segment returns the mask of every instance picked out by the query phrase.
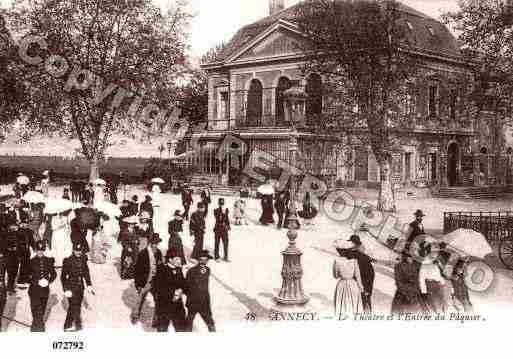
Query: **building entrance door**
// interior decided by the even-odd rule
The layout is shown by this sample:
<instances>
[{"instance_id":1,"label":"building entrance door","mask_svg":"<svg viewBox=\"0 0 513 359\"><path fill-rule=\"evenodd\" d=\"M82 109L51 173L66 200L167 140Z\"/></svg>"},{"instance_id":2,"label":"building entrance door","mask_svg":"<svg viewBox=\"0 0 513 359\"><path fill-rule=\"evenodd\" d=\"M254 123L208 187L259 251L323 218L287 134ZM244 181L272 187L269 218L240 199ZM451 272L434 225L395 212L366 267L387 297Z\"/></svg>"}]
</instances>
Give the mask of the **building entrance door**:
<instances>
[{"instance_id":1,"label":"building entrance door","mask_svg":"<svg viewBox=\"0 0 513 359\"><path fill-rule=\"evenodd\" d=\"M457 143L453 143L448 147L447 164L447 177L449 186L454 186L458 185L458 177L459 155L459 148Z\"/></svg>"}]
</instances>

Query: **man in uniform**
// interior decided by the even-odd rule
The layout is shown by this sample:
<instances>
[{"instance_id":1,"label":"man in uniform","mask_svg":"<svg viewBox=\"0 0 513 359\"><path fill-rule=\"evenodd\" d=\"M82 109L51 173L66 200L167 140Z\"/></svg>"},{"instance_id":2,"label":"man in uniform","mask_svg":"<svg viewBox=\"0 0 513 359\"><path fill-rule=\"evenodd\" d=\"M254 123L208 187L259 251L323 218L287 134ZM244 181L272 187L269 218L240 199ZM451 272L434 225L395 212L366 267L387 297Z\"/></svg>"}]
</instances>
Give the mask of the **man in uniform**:
<instances>
[{"instance_id":1,"label":"man in uniform","mask_svg":"<svg viewBox=\"0 0 513 359\"><path fill-rule=\"evenodd\" d=\"M88 291L93 294L92 286L89 269L87 262L87 256L83 255L83 248L80 242L73 243L73 254L63 260L61 280L65 296L68 298L69 307L64 325L64 331L71 331L74 324L77 331L82 329L81 310L85 287L84 282L87 286Z\"/></svg>"},{"instance_id":2,"label":"man in uniform","mask_svg":"<svg viewBox=\"0 0 513 359\"><path fill-rule=\"evenodd\" d=\"M18 260L20 264L19 275L18 280L18 284L26 288L31 283L30 278L30 257L31 259L30 247L34 247L34 233L29 227L27 217L27 221L22 221L19 225L17 236L18 237L17 252Z\"/></svg>"},{"instance_id":3,"label":"man in uniform","mask_svg":"<svg viewBox=\"0 0 513 359\"><path fill-rule=\"evenodd\" d=\"M56 279L57 275L54 264L55 260L44 255L44 251L46 250L46 246L43 241L39 241L34 245L36 254L30 261L30 287L28 292L30 300L31 309L33 320L31 328L31 332L44 332L45 328L44 317L49 296L49 285Z\"/></svg>"},{"instance_id":4,"label":"man in uniform","mask_svg":"<svg viewBox=\"0 0 513 359\"><path fill-rule=\"evenodd\" d=\"M0 237L0 333L2 330L2 318L6 302L7 293L6 282L6 278L7 263L5 255L6 249L5 243Z\"/></svg>"},{"instance_id":5,"label":"man in uniform","mask_svg":"<svg viewBox=\"0 0 513 359\"><path fill-rule=\"evenodd\" d=\"M211 333L216 331L215 324L213 319L210 300L209 287L210 268L207 266L208 260L212 258L207 250L202 250L198 255L199 259L199 263L188 271L186 277L186 289L188 313L187 318L188 330L192 332L193 323L195 316L199 313Z\"/></svg>"},{"instance_id":6,"label":"man in uniform","mask_svg":"<svg viewBox=\"0 0 513 359\"><path fill-rule=\"evenodd\" d=\"M409 226L408 230L406 234L407 241L405 250L409 250L411 244L417 236L424 234L425 234L424 227L422 223L423 219L424 216L425 218L425 214L419 209L414 213L415 219L414 221L409 224Z\"/></svg>"},{"instance_id":7,"label":"man in uniform","mask_svg":"<svg viewBox=\"0 0 513 359\"><path fill-rule=\"evenodd\" d=\"M229 210L224 208L225 201L224 198L219 198L218 203L219 207L214 210L215 222L214 230L215 238L215 251L214 256L216 261L219 261L219 248L220 242L222 239L224 256L224 261L229 262L228 255L228 246L229 242L228 233L230 231Z\"/></svg>"},{"instance_id":8,"label":"man in uniform","mask_svg":"<svg viewBox=\"0 0 513 359\"><path fill-rule=\"evenodd\" d=\"M197 211L192 214L191 217L189 227L191 236L194 236L194 244L193 251L191 255L192 258L197 259L199 258L199 254L203 249L204 236L206 227L205 220L203 203L199 202L197 206Z\"/></svg>"}]
</instances>

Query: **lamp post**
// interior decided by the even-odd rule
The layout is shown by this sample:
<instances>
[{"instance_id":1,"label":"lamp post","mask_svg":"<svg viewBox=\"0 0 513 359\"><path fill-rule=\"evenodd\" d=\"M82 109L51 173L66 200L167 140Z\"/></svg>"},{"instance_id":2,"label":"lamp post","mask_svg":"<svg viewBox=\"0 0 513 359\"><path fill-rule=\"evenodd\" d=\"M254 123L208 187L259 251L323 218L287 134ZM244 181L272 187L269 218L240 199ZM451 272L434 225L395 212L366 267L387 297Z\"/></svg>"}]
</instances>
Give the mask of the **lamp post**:
<instances>
[{"instance_id":1,"label":"lamp post","mask_svg":"<svg viewBox=\"0 0 513 359\"><path fill-rule=\"evenodd\" d=\"M288 230L287 235L289 242L287 248L282 252L283 260L283 265L281 273L282 277L282 286L279 294L275 296L275 300L278 304L285 305L304 305L310 300L304 293L302 282L303 270L302 271L301 260L302 252L296 245L296 240L298 236L297 230L299 225L295 204L297 192L297 179L295 175L291 175L289 192L290 196L289 205L289 214L286 220ZM298 133L295 125L304 117L305 100L306 95L302 89L293 88L284 92L285 100L285 114L287 122L291 125L292 131L290 136L289 147L290 164L294 169L297 165L298 145Z\"/></svg>"},{"instance_id":2,"label":"lamp post","mask_svg":"<svg viewBox=\"0 0 513 359\"><path fill-rule=\"evenodd\" d=\"M171 140L167 142L168 154L169 165L169 169L171 169L171 154L175 155L175 146L176 148L175 142L177 141Z\"/></svg>"}]
</instances>

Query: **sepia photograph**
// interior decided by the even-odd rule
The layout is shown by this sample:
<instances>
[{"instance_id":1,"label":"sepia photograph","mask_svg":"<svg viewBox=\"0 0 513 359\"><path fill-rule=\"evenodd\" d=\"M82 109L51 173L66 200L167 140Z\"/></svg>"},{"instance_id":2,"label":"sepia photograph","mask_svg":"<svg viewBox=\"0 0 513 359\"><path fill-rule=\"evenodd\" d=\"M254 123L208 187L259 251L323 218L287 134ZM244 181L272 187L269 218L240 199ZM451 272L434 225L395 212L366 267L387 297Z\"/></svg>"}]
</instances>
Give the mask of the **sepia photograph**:
<instances>
[{"instance_id":1,"label":"sepia photograph","mask_svg":"<svg viewBox=\"0 0 513 359\"><path fill-rule=\"evenodd\" d=\"M0 0L0 348L7 348L11 339L40 346L49 353L78 353L112 337L130 353L130 344L150 347L183 341L201 349L215 337L229 339L238 358L250 348L235 339L242 335L253 338L252 345L265 334L300 346L303 337L323 339L325 332L349 348L352 334L363 344L383 347L399 339L377 339L377 333L419 330L417 339L437 337L420 332L436 326L438 337L452 337L443 331L460 328L458 338L468 338L494 324L504 334L513 315L513 0Z\"/></svg>"}]
</instances>

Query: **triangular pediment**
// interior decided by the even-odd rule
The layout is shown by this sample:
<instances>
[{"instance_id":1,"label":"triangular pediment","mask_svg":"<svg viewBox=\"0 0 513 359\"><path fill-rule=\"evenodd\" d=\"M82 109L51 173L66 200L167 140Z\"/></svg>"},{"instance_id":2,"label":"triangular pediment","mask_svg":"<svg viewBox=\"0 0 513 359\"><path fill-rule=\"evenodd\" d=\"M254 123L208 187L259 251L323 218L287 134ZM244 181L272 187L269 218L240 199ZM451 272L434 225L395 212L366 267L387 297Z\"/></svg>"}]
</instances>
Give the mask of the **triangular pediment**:
<instances>
[{"instance_id":1,"label":"triangular pediment","mask_svg":"<svg viewBox=\"0 0 513 359\"><path fill-rule=\"evenodd\" d=\"M234 62L271 59L276 57L300 55L302 46L301 45L304 39L298 32L278 24L262 34L253 41L248 44L240 51L231 58L229 62Z\"/></svg>"}]
</instances>

